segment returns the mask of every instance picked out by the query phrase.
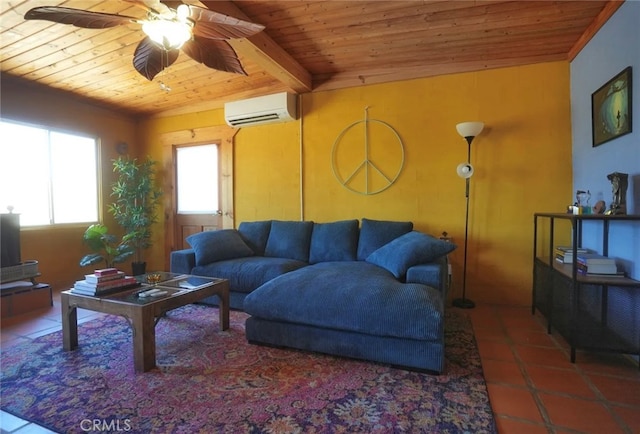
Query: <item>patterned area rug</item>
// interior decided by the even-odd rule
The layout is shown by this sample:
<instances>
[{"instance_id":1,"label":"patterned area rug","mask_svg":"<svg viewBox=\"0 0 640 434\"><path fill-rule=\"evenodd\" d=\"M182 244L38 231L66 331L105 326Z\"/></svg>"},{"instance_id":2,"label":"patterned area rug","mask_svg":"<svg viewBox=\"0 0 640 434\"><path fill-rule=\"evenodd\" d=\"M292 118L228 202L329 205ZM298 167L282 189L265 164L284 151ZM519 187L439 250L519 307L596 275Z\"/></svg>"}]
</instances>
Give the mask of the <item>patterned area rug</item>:
<instances>
[{"instance_id":1,"label":"patterned area rug","mask_svg":"<svg viewBox=\"0 0 640 434\"><path fill-rule=\"evenodd\" d=\"M440 433L495 433L495 427L479 357L469 318L455 311L448 312L446 319L446 372L438 376L408 371L382 365L292 350L270 348L247 344L244 334L245 313L231 311L231 329L219 332L217 308L191 305L170 312L156 327L158 368L143 374L135 374L133 370L131 331L124 319L114 315L79 325L79 350L63 352L61 331L2 351L1 406L3 410L61 433L80 433L90 431L139 433L256 433L397 433L401 432Z\"/></svg>"}]
</instances>

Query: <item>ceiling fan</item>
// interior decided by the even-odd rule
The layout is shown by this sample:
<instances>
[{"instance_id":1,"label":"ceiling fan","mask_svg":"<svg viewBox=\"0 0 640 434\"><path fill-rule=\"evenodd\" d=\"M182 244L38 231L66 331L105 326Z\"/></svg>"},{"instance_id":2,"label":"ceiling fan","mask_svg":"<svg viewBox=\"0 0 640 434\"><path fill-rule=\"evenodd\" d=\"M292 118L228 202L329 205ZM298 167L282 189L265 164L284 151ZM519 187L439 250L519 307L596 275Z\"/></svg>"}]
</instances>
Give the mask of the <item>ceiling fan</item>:
<instances>
[{"instance_id":1,"label":"ceiling fan","mask_svg":"<svg viewBox=\"0 0 640 434\"><path fill-rule=\"evenodd\" d=\"M100 29L135 23L140 24L146 36L138 45L134 52L133 63L135 69L143 76L151 81L157 74L177 60L180 49L191 58L213 69L221 71L247 75L235 51L226 40L249 37L263 30L264 26L235 18L210 10L176 1L154 0L124 0L144 8L147 12L146 19L139 19L134 17L55 6L36 7L28 11L23 18L30 20L44 20L91 29Z\"/></svg>"}]
</instances>

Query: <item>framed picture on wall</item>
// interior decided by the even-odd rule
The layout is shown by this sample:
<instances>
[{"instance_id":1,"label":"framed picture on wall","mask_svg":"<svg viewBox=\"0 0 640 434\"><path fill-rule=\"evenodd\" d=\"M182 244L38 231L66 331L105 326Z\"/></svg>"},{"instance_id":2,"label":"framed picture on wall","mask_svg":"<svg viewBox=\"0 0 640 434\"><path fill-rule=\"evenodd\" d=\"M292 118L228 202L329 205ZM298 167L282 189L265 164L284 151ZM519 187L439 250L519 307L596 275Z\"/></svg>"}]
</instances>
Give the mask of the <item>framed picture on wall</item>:
<instances>
[{"instance_id":1,"label":"framed picture on wall","mask_svg":"<svg viewBox=\"0 0 640 434\"><path fill-rule=\"evenodd\" d=\"M612 78L592 94L592 128L593 148L606 142L628 133L632 132L632 67L629 66Z\"/></svg>"}]
</instances>

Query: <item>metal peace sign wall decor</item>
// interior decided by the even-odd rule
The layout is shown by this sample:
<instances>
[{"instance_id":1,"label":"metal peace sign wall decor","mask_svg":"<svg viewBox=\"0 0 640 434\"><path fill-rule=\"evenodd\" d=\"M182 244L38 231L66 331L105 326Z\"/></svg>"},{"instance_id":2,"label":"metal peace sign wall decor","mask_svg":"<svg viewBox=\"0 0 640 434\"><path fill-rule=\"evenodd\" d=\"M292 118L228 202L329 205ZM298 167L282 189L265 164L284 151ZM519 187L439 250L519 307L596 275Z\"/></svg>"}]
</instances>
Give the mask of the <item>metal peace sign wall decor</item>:
<instances>
[{"instance_id":1,"label":"metal peace sign wall decor","mask_svg":"<svg viewBox=\"0 0 640 434\"><path fill-rule=\"evenodd\" d=\"M371 195L379 193L389 188L398 178L404 166L404 146L401 138L394 128L386 122L375 119L368 119L368 105L365 109L364 119L354 122L346 127L338 136L334 142L331 155L332 159L332 169L335 177L342 186L353 192L365 195ZM372 140L373 135L378 136L378 140ZM380 145L383 141L384 150ZM374 141L377 146L372 146Z\"/></svg>"}]
</instances>

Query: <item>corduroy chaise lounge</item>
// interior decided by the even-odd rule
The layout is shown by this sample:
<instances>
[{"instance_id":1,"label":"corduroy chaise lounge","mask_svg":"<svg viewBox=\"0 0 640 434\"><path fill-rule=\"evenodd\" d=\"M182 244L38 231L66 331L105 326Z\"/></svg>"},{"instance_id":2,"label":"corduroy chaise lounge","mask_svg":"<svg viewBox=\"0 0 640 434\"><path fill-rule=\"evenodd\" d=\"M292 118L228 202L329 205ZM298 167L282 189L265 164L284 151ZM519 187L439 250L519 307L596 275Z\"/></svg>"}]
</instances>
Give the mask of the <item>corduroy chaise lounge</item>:
<instances>
[{"instance_id":1,"label":"corduroy chaise lounge","mask_svg":"<svg viewBox=\"0 0 640 434\"><path fill-rule=\"evenodd\" d=\"M354 220L320 223L305 221L276 221L244 222L235 230L226 230L197 234L186 239L193 248L171 253L171 272L226 278L230 280L231 306L245 311L252 316L246 321L246 336L250 343L293 348L373 361L414 369L442 372L444 368L444 301L446 294L447 267L446 256L456 246L414 230L412 222L397 222L362 219L361 226Z\"/></svg>"}]
</instances>

